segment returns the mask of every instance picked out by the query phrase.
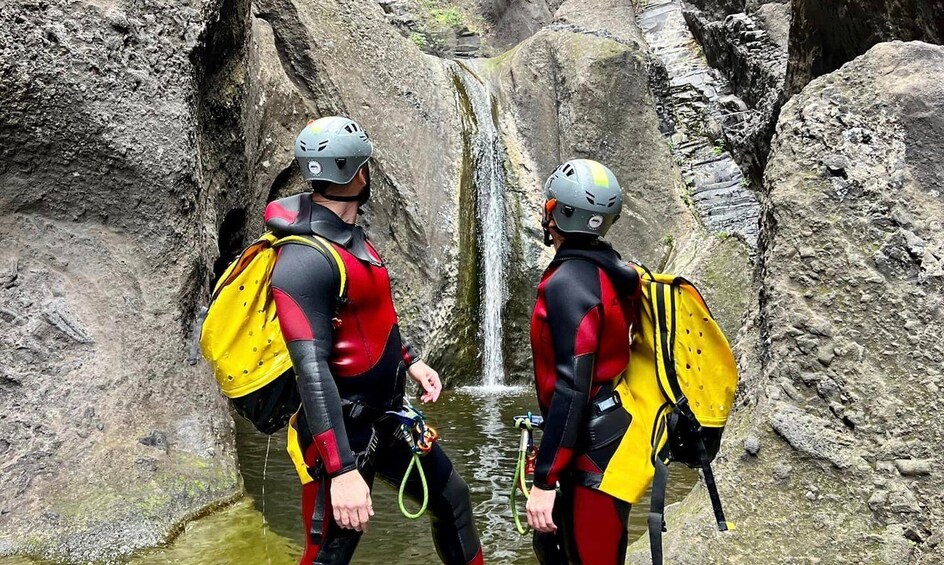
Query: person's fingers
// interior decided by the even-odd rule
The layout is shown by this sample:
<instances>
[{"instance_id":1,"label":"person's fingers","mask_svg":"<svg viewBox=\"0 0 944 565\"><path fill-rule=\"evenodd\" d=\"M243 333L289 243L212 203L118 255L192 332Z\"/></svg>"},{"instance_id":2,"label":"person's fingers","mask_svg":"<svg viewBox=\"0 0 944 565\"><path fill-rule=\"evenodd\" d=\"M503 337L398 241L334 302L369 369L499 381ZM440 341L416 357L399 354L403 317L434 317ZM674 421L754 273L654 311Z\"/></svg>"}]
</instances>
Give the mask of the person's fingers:
<instances>
[{"instance_id":1,"label":"person's fingers","mask_svg":"<svg viewBox=\"0 0 944 565\"><path fill-rule=\"evenodd\" d=\"M348 519L350 525L350 529L354 529L356 531L361 531L361 522L359 518L358 513L356 508L352 507L347 511Z\"/></svg>"},{"instance_id":2,"label":"person's fingers","mask_svg":"<svg viewBox=\"0 0 944 565\"><path fill-rule=\"evenodd\" d=\"M374 512L372 504L372 499L369 493L368 492L367 499L367 507L369 515L372 516L374 515Z\"/></svg>"},{"instance_id":3,"label":"person's fingers","mask_svg":"<svg viewBox=\"0 0 944 565\"><path fill-rule=\"evenodd\" d=\"M435 388L434 382L430 375L425 375L422 381L422 385L424 389L427 393L434 392Z\"/></svg>"},{"instance_id":4,"label":"person's fingers","mask_svg":"<svg viewBox=\"0 0 944 565\"><path fill-rule=\"evenodd\" d=\"M361 527L360 531L366 531L367 526L369 519L369 513L366 504L357 508L357 513L358 521Z\"/></svg>"},{"instance_id":5,"label":"person's fingers","mask_svg":"<svg viewBox=\"0 0 944 565\"><path fill-rule=\"evenodd\" d=\"M553 520L553 515L551 510L547 510L545 517L545 524L549 532L557 531L557 527Z\"/></svg>"},{"instance_id":6,"label":"person's fingers","mask_svg":"<svg viewBox=\"0 0 944 565\"><path fill-rule=\"evenodd\" d=\"M529 509L528 514L529 523L533 529L540 531L544 531L544 526L541 515L539 512Z\"/></svg>"},{"instance_id":7,"label":"person's fingers","mask_svg":"<svg viewBox=\"0 0 944 565\"><path fill-rule=\"evenodd\" d=\"M337 511L336 517L336 521L340 527L346 529L350 529L351 526L347 511L343 507L339 507Z\"/></svg>"},{"instance_id":8,"label":"person's fingers","mask_svg":"<svg viewBox=\"0 0 944 565\"><path fill-rule=\"evenodd\" d=\"M534 516L530 510L528 510L527 513L527 520L530 527L534 529L537 529L536 521L534 517Z\"/></svg>"}]
</instances>

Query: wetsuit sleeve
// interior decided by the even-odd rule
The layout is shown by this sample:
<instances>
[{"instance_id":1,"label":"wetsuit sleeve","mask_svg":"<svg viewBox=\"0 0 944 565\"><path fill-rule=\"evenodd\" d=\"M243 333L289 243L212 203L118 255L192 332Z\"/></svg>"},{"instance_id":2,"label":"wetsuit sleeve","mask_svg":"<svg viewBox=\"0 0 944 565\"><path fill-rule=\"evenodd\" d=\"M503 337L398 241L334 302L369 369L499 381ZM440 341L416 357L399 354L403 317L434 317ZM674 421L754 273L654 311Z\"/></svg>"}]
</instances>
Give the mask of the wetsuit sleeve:
<instances>
[{"instance_id":1,"label":"wetsuit sleeve","mask_svg":"<svg viewBox=\"0 0 944 565\"><path fill-rule=\"evenodd\" d=\"M409 340L401 336L401 349L405 365L408 367L421 360L421 356L419 352Z\"/></svg>"},{"instance_id":2,"label":"wetsuit sleeve","mask_svg":"<svg viewBox=\"0 0 944 565\"><path fill-rule=\"evenodd\" d=\"M293 365L297 380L297 384L311 433L327 474L332 477L356 468L355 458L350 448L344 425L341 398L328 364L333 341L332 320L340 284L339 277L329 259L316 249L301 244L290 244L281 248L278 260L274 269L271 284L280 325Z\"/></svg>"},{"instance_id":3,"label":"wetsuit sleeve","mask_svg":"<svg viewBox=\"0 0 944 565\"><path fill-rule=\"evenodd\" d=\"M550 329L556 373L556 383L547 413L544 432L537 456L534 485L545 490L554 489L561 472L570 463L588 403L595 363L601 317L600 271L595 265L581 260L571 260L563 263L551 276L545 286L545 297L547 308L547 322Z\"/></svg>"}]
</instances>

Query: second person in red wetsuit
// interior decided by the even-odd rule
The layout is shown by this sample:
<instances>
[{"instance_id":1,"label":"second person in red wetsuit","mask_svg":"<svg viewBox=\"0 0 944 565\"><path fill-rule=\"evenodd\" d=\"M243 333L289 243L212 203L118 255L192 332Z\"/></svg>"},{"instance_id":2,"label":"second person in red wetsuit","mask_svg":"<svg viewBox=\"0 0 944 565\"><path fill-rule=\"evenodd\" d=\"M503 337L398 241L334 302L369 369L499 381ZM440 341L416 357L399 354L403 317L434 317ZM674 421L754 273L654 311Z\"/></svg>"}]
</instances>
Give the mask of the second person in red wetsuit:
<instances>
[{"instance_id":1,"label":"second person in red wetsuit","mask_svg":"<svg viewBox=\"0 0 944 565\"><path fill-rule=\"evenodd\" d=\"M436 401L441 391L439 375L420 360L416 351L400 334L386 266L355 218L370 194L368 163L373 144L357 123L342 117L327 117L311 122L296 138L296 160L313 191L272 202L265 211L266 227L277 236L319 237L330 245L330 255L302 242L281 246L271 282L278 318L296 376L302 407L291 425L304 461L295 463L307 471L309 481L303 485L302 513L306 529L306 546L300 564L348 564L373 513L370 491L375 477L397 487L413 456L409 445L398 436L399 423L385 412L402 409L406 376L418 382L424 390L423 401ZM433 540L442 563L449 565L483 564L482 550L473 521L469 489L438 444L419 460L427 478ZM414 474L406 485L406 495L420 499L423 487Z\"/></svg>"},{"instance_id":2,"label":"second person in red wetsuit","mask_svg":"<svg viewBox=\"0 0 944 565\"><path fill-rule=\"evenodd\" d=\"M540 283L530 328L538 402L545 420L543 437L538 450L534 481L527 507L529 524L535 529L534 547L541 564L575 563L585 565L614 565L624 563L630 505L598 490L603 474L629 424L629 414L622 409L612 388L629 363L631 330L641 289L638 275L602 237L619 216L622 205L622 191L613 173L599 162L581 159L564 162L545 183L546 203L544 213L545 242L557 250Z\"/></svg>"}]
</instances>

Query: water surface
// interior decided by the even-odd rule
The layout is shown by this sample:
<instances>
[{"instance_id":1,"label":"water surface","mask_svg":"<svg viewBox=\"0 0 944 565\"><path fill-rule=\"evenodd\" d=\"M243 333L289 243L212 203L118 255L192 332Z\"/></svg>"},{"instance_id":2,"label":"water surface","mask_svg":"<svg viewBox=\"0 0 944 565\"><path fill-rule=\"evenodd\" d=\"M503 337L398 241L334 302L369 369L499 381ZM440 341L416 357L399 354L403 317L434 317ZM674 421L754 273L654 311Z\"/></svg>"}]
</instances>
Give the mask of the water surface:
<instances>
[{"instance_id":1,"label":"water surface","mask_svg":"<svg viewBox=\"0 0 944 565\"><path fill-rule=\"evenodd\" d=\"M535 562L530 547L530 537L518 535L513 525L509 503L509 498L517 452L518 434L508 425L515 415L537 410L534 393L528 388L488 387L445 392L438 403L421 407L429 420L440 432L442 446L470 486L476 519L488 563L522 564ZM285 451L284 433L272 437L266 474L264 498L262 477L267 439L243 422L238 422L237 442L241 469L247 489L259 511L264 513L272 532L301 547L305 538L300 516L300 489L297 476ZM373 496L375 514L354 558L355 563L377 564L386 563L438 563L426 517L413 521L404 518L397 509L395 492L378 480ZM698 474L679 465L673 465L666 504L681 500L694 484ZM630 522L630 541L646 532L648 497L640 504L644 510L633 510Z\"/></svg>"}]
</instances>

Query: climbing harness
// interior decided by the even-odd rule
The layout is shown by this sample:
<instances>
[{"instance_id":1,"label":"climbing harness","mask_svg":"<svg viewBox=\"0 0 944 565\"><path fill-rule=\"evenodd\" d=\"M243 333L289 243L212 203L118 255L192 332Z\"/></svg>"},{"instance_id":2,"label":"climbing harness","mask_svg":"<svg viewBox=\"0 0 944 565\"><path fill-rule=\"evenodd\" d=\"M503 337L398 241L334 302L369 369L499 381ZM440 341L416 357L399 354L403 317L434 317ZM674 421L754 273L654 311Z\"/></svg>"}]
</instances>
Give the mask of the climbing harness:
<instances>
[{"instance_id":1,"label":"climbing harness","mask_svg":"<svg viewBox=\"0 0 944 565\"><path fill-rule=\"evenodd\" d=\"M527 415L517 416L513 419L513 427L521 431L517 462L510 499L512 514L516 529L522 536L529 532L529 526L522 524L517 506L517 495L519 488L527 500L529 496L529 489L526 482L527 475L533 475L537 456L537 449L534 443L533 432L535 428L543 428L543 418L529 412Z\"/></svg>"},{"instance_id":2,"label":"climbing harness","mask_svg":"<svg viewBox=\"0 0 944 565\"><path fill-rule=\"evenodd\" d=\"M395 418L400 424L397 435L409 445L412 453L412 457L401 481L398 493L398 505L402 514L409 519L418 519L424 514L428 506L429 494L427 482L420 458L428 453L432 448L439 435L433 427L426 424L424 415L418 410L411 406L409 402L405 402L404 409L397 411L388 411L387 414ZM412 514L406 507L404 501L404 496L407 483L414 468L416 469L422 488L423 495L420 509Z\"/></svg>"}]
</instances>

